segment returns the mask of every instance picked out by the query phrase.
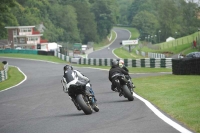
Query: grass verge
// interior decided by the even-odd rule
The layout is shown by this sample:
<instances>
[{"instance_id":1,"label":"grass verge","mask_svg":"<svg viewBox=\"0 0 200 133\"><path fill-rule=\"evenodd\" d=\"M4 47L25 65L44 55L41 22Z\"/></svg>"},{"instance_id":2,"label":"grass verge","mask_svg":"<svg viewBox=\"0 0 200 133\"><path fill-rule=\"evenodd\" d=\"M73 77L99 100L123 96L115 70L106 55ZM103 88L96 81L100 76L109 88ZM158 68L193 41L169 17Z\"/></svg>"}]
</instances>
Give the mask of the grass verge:
<instances>
[{"instance_id":1,"label":"grass verge","mask_svg":"<svg viewBox=\"0 0 200 133\"><path fill-rule=\"evenodd\" d=\"M166 75L162 76L150 77L138 78L134 78L133 81L137 88L135 88L135 92L155 105L161 110L165 112L185 125L194 131L198 133L200 133L200 102L200 88L199 86L200 76L182 75L181 76L177 75Z\"/></svg>"},{"instance_id":2,"label":"grass verge","mask_svg":"<svg viewBox=\"0 0 200 133\"><path fill-rule=\"evenodd\" d=\"M1 56L8 57L20 58L31 59L35 59L39 60L50 61L60 63L66 63L66 61L60 59L54 56L50 56L40 55L26 54L14 54L10 53L8 54L0 54L0 58Z\"/></svg>"},{"instance_id":3,"label":"grass verge","mask_svg":"<svg viewBox=\"0 0 200 133\"><path fill-rule=\"evenodd\" d=\"M139 55L138 55L132 51L133 52L129 52L121 47L122 48L118 48L114 50L114 53L119 57L125 59L134 59L145 58L143 57Z\"/></svg>"},{"instance_id":4,"label":"grass verge","mask_svg":"<svg viewBox=\"0 0 200 133\"><path fill-rule=\"evenodd\" d=\"M15 85L19 83L25 78L23 74L21 72L20 73L16 67L9 67L8 74L8 79L2 82L0 82L0 91Z\"/></svg>"},{"instance_id":5,"label":"grass verge","mask_svg":"<svg viewBox=\"0 0 200 133\"><path fill-rule=\"evenodd\" d=\"M166 72L172 72L172 69L170 68L144 68L140 67L142 68L136 67L126 67L128 68L130 73L151 73ZM73 64L73 66L82 67L88 67L97 68L109 70L110 68L110 66L98 66L84 65L79 65Z\"/></svg>"}]
</instances>

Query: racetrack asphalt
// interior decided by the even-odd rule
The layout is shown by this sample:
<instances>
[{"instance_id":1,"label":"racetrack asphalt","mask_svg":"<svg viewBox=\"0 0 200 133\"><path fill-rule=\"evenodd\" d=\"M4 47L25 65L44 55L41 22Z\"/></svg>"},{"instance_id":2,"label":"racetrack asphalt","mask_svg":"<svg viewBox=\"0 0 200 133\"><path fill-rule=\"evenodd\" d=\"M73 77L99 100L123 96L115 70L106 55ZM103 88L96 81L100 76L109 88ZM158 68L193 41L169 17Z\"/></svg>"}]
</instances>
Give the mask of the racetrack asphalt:
<instances>
[{"instance_id":1,"label":"racetrack asphalt","mask_svg":"<svg viewBox=\"0 0 200 133\"><path fill-rule=\"evenodd\" d=\"M11 88L5 91L0 92L0 133L122 133L177 133L182 132L189 133L191 132L180 123L175 120L171 119L171 123L181 127L176 128L156 114L156 108L153 110L150 109L151 104L135 94L135 101L129 101L123 97L119 97L118 93L111 91L110 86L111 84L108 79L108 71L106 70L88 68L74 67L90 78L100 111L86 116L82 111L78 111L66 93L62 92L62 86L60 82L63 74L63 68L64 64L53 63L33 60L8 58L0 57L0 61L8 61L9 65L17 66L25 74L27 78L24 82L17 86ZM133 79L140 76L152 76L152 74L132 74ZM167 114L163 113L162 114L170 118ZM160 74L171 74L169 73L157 73ZM119 44L111 44L115 46Z\"/></svg>"}]
</instances>

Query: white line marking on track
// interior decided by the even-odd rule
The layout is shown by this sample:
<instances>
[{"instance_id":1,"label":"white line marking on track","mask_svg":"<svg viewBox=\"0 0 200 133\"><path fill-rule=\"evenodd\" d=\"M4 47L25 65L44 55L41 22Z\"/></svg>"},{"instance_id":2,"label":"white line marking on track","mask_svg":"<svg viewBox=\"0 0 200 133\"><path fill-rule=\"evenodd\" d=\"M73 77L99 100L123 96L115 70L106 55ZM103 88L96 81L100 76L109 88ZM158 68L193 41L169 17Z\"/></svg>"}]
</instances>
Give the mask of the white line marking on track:
<instances>
[{"instance_id":1,"label":"white line marking on track","mask_svg":"<svg viewBox=\"0 0 200 133\"><path fill-rule=\"evenodd\" d=\"M177 130L182 133L194 133L190 131L177 123L172 120L166 116L161 112L154 106L148 101L138 95L134 93L133 95L140 100L145 103L147 107L155 113L155 115L156 115L165 122ZM96 68L88 67L87 68L95 69L104 70L108 71L109 70ZM163 72L161 73L166 73L166 74L170 72ZM137 73L137 74L141 74L141 73ZM144 73L142 73L142 74L146 74Z\"/></svg>"},{"instance_id":2,"label":"white line marking on track","mask_svg":"<svg viewBox=\"0 0 200 133\"><path fill-rule=\"evenodd\" d=\"M155 114L156 115L165 122L174 128L182 133L194 133L192 132L180 125L169 118L162 113L154 106L148 101L138 95L134 93L134 96L146 104L148 108L154 112ZM23 83L27 78L27 76L17 67L20 72L25 76L25 79L18 84L14 86L8 88L4 90L0 91L1 92L8 90ZM106 69L94 68L90 67L84 67L87 68L96 69L109 71ZM55 62L50 62L53 63ZM42 61L41 59L40 61Z\"/></svg>"},{"instance_id":3,"label":"white line marking on track","mask_svg":"<svg viewBox=\"0 0 200 133\"><path fill-rule=\"evenodd\" d=\"M183 127L169 118L162 113L154 106L148 101L138 95L134 93L135 98L136 97L145 103L147 106L148 107L161 119L171 126L174 127L174 128L182 133L192 133L192 132Z\"/></svg>"}]
</instances>

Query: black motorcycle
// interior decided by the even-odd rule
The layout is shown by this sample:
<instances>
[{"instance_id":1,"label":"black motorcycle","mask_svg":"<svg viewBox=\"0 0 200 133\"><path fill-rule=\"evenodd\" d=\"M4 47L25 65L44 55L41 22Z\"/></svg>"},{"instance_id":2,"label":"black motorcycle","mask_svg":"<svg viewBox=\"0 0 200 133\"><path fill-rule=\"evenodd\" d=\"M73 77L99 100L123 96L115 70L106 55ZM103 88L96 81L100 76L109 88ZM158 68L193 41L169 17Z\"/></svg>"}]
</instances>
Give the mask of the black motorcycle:
<instances>
[{"instance_id":1,"label":"black motorcycle","mask_svg":"<svg viewBox=\"0 0 200 133\"><path fill-rule=\"evenodd\" d=\"M74 103L78 110L82 110L86 115L92 114L93 110L98 113L99 109L97 105L96 100L93 94L92 96L91 93L89 89L87 89L87 87L84 83L80 82L75 83L77 84L72 84L68 89L68 93L70 97ZM64 90L64 85L63 88Z\"/></svg>"},{"instance_id":2,"label":"black motorcycle","mask_svg":"<svg viewBox=\"0 0 200 133\"><path fill-rule=\"evenodd\" d=\"M129 77L124 75L124 74L117 73L113 75L112 78L115 78L115 81L117 88L114 89L116 90L114 91L119 92L119 96L123 96L129 100L129 101L133 101L134 100L133 93L134 92L133 87L134 89L132 82Z\"/></svg>"}]
</instances>

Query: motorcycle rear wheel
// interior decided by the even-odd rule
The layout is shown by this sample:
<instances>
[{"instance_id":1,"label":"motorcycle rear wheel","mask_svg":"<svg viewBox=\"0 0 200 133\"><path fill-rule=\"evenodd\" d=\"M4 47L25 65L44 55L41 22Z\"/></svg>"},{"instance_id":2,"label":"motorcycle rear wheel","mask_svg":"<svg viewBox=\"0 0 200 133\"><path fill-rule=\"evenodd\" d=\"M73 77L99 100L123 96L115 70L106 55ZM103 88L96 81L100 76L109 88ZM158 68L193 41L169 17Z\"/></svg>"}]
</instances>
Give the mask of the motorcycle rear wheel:
<instances>
[{"instance_id":1,"label":"motorcycle rear wheel","mask_svg":"<svg viewBox=\"0 0 200 133\"><path fill-rule=\"evenodd\" d=\"M83 97L85 97L81 94L79 94L78 96L77 94L76 101L79 105L83 111L86 115L92 114L92 111L91 106L86 103L88 101L85 101Z\"/></svg>"},{"instance_id":2,"label":"motorcycle rear wheel","mask_svg":"<svg viewBox=\"0 0 200 133\"><path fill-rule=\"evenodd\" d=\"M125 97L130 101L133 101L134 99L133 94L132 96L131 92L127 86L128 85L123 85L122 89Z\"/></svg>"}]
</instances>

